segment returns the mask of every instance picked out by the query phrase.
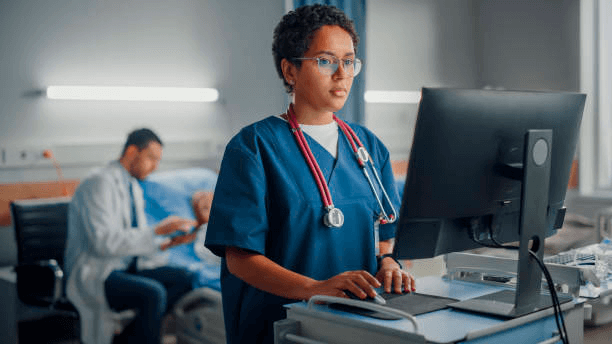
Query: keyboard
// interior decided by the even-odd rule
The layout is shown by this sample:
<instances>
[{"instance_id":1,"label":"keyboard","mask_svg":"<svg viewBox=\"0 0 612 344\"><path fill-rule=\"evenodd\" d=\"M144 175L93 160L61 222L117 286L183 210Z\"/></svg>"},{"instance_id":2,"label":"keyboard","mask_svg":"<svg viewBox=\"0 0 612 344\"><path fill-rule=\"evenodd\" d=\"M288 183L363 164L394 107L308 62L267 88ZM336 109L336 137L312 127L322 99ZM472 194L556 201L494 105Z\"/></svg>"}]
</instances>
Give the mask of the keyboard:
<instances>
[{"instance_id":1,"label":"keyboard","mask_svg":"<svg viewBox=\"0 0 612 344\"><path fill-rule=\"evenodd\" d=\"M595 263L595 255L591 253L581 253L565 252L567 253L562 253L544 258L544 262L547 263L567 265L589 265Z\"/></svg>"}]
</instances>

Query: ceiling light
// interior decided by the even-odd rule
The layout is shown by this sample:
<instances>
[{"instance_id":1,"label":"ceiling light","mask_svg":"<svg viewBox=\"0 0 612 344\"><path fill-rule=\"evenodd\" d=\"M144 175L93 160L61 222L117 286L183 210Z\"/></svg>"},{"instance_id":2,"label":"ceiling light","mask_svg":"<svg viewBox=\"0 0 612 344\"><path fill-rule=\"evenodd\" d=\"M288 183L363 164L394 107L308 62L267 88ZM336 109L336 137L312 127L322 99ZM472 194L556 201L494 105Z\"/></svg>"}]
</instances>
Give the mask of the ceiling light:
<instances>
[{"instance_id":1,"label":"ceiling light","mask_svg":"<svg viewBox=\"0 0 612 344\"><path fill-rule=\"evenodd\" d=\"M219 96L218 90L214 88L191 88L169 87L125 87L121 86L117 87L111 86L48 86L46 94L49 99L90 100L108 100L131 101L167 101L190 102L214 102L218 100Z\"/></svg>"}]
</instances>

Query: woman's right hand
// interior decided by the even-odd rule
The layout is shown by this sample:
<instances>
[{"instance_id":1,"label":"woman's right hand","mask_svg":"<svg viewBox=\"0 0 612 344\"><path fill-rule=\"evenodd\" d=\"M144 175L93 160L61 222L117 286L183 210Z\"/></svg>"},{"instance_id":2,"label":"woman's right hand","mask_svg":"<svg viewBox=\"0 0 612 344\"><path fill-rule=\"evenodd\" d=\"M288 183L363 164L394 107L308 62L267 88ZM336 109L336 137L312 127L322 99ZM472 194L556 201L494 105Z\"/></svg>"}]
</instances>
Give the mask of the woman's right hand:
<instances>
[{"instance_id":1,"label":"woman's right hand","mask_svg":"<svg viewBox=\"0 0 612 344\"><path fill-rule=\"evenodd\" d=\"M344 272L324 281L319 281L295 272L281 266L264 255L234 247L227 247L225 251L226 264L230 273L256 288L285 298L297 300L308 300L315 295L325 295L349 298L345 291L351 292L359 298L375 297L377 292L373 289L381 287L381 283L376 278L366 271L350 271Z\"/></svg>"},{"instance_id":2,"label":"woman's right hand","mask_svg":"<svg viewBox=\"0 0 612 344\"><path fill-rule=\"evenodd\" d=\"M312 285L308 287L308 291L311 297L315 295L324 295L349 298L345 291L349 291L353 294L361 299L365 299L367 297L375 297L377 293L374 288L381 288L381 284L376 278L366 271L362 270L358 270L356 271L347 271L324 281L315 281Z\"/></svg>"}]
</instances>

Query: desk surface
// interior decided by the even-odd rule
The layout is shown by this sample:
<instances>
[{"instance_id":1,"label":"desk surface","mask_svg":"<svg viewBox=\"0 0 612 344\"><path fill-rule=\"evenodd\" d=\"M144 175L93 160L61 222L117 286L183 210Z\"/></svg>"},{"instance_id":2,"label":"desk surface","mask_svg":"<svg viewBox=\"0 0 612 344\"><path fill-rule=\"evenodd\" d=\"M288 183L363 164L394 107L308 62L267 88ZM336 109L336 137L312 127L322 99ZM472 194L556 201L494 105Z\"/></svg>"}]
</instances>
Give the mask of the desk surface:
<instances>
[{"instance_id":1,"label":"desk surface","mask_svg":"<svg viewBox=\"0 0 612 344\"><path fill-rule=\"evenodd\" d=\"M452 343L493 333L503 332L529 323L534 333L540 336L545 331L550 332L551 324L549 315L554 311L550 309L541 311L522 317L510 320L505 320L500 318L455 310L447 308L445 309L416 316L421 332L429 342L440 343ZM417 280L417 290L421 293L464 300L495 292L503 289L503 287L456 280L452 281L435 276L429 276ZM315 310L333 314L346 318L403 332L411 332L413 327L410 321L404 319L396 320L382 320L332 309L324 305L313 305ZM307 304L303 302L288 305L289 310L307 310ZM564 305L564 309L570 309L580 304L571 302ZM452 324L452 326L444 326L444 324Z\"/></svg>"}]
</instances>

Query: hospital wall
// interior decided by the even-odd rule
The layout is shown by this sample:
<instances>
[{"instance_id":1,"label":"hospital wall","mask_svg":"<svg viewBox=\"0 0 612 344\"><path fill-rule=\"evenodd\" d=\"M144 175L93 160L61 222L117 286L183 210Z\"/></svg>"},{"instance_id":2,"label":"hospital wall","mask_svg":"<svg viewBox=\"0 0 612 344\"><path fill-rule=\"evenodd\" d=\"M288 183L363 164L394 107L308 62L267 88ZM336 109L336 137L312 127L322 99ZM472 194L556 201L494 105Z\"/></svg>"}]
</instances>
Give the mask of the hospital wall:
<instances>
[{"instance_id":1,"label":"hospital wall","mask_svg":"<svg viewBox=\"0 0 612 344\"><path fill-rule=\"evenodd\" d=\"M500 1L476 0L369 0L368 4L366 62L366 90L419 91L422 86L435 87L492 88L511 89L579 91L580 58L579 23L579 0L506 0ZM407 160L409 154L417 111L417 104L382 104L366 103L366 125L380 137L390 150L392 159Z\"/></svg>"},{"instance_id":2,"label":"hospital wall","mask_svg":"<svg viewBox=\"0 0 612 344\"><path fill-rule=\"evenodd\" d=\"M161 169L188 166L218 167L220 152L233 133L246 124L271 113L283 111L286 99L271 58L272 30L284 12L285 0L206 0L149 0L145 1L99 0L26 0L22 1L0 1L0 148L5 149L9 158L23 149L34 152L47 148L53 149L66 178L81 178L93 167L118 157L127 133L133 129L144 126L154 129L168 145ZM219 89L220 99L214 103L89 101L49 100L40 92L50 85L74 85L212 87ZM55 170L50 162L41 160L16 166L10 162L0 167L0 183L55 179Z\"/></svg>"},{"instance_id":3,"label":"hospital wall","mask_svg":"<svg viewBox=\"0 0 612 344\"><path fill-rule=\"evenodd\" d=\"M285 0L132 1L112 0L53 0L0 1L0 148L13 155L23 149L35 152L50 147L62 165L65 178L81 178L92 168L118 156L126 134L135 127L148 126L159 132L167 145L161 169L189 166L217 167L225 143L242 126L270 114L284 111L286 97L274 69L271 53L272 29L284 12ZM579 58L578 26L579 0L527 0L505 1L468 0L367 0L367 45L359 48L366 53L365 81L367 90L397 90L418 91L422 86L477 87L520 89L578 90ZM216 87L221 94L217 103L105 102L48 100L39 92L49 85L108 85ZM405 159L408 155L417 104L366 104L366 125L382 138L395 159ZM20 166L0 166L0 183L56 179L55 170L49 161L40 160Z\"/></svg>"}]
</instances>

